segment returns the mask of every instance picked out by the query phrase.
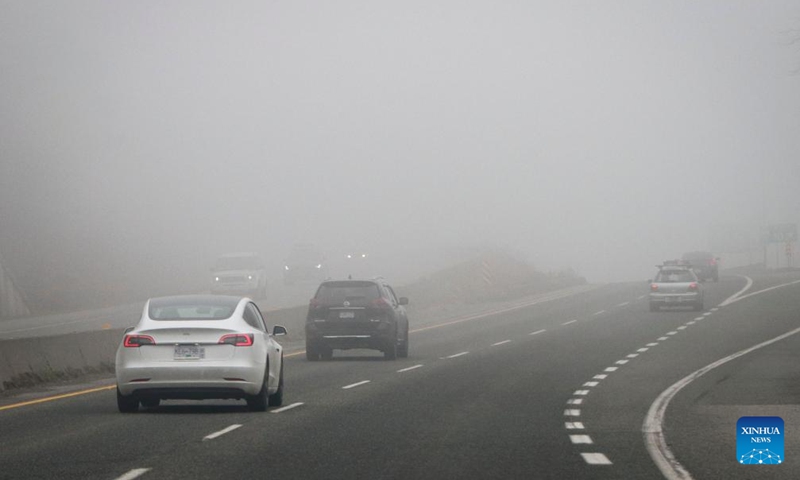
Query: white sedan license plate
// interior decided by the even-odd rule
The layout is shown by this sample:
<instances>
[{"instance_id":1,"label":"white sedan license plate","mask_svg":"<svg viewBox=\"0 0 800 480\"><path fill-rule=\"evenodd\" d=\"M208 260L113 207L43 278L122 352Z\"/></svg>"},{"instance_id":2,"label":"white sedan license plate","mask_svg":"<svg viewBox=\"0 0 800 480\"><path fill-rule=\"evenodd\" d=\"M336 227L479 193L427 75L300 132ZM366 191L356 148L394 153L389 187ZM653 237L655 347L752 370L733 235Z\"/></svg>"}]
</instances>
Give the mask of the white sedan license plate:
<instances>
[{"instance_id":1,"label":"white sedan license plate","mask_svg":"<svg viewBox=\"0 0 800 480\"><path fill-rule=\"evenodd\" d=\"M354 318L355 316L355 312L349 311L343 311L339 313L339 318L343 318L341 319L348 318Z\"/></svg>"},{"instance_id":2,"label":"white sedan license plate","mask_svg":"<svg viewBox=\"0 0 800 480\"><path fill-rule=\"evenodd\" d=\"M174 352L174 359L179 360L190 360L205 359L205 348L200 346L176 345Z\"/></svg>"}]
</instances>

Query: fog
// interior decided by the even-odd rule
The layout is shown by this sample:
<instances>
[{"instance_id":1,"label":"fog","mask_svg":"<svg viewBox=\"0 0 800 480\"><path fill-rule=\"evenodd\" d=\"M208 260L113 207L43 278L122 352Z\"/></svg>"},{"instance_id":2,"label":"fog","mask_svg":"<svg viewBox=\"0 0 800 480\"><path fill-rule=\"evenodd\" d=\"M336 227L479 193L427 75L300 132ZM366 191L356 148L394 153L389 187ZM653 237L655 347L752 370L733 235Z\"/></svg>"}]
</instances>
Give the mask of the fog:
<instances>
[{"instance_id":1,"label":"fog","mask_svg":"<svg viewBox=\"0 0 800 480\"><path fill-rule=\"evenodd\" d=\"M209 264L222 252L257 251L276 272L295 242L313 243L332 258L351 250L367 250L383 259L388 274L405 278L483 248L505 249L525 257L543 271L571 268L593 282L645 280L656 263L687 251L717 248L709 239L721 227L757 232L766 224L800 221L800 41L800 5L795 1L376 2L24 1L0 2L0 256L20 282L62 302L79 293L105 303L205 287Z\"/></svg>"}]
</instances>

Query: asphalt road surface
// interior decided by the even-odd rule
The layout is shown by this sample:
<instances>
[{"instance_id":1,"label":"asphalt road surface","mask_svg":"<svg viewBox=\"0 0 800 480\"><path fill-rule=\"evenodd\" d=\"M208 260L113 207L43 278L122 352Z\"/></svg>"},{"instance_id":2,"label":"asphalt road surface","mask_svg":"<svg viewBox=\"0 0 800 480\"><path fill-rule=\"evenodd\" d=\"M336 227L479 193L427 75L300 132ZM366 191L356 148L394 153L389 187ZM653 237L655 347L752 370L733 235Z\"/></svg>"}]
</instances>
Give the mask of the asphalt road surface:
<instances>
[{"instance_id":1,"label":"asphalt road surface","mask_svg":"<svg viewBox=\"0 0 800 480\"><path fill-rule=\"evenodd\" d=\"M193 479L244 478L341 479L579 478L608 479L691 478L798 478L800 474L800 388L797 384L800 335L790 335L750 351L745 350L800 328L800 273L723 276L719 283L707 283L705 312L678 309L649 313L646 283L615 284L503 313L438 322L412 322L410 357L386 362L375 351L338 352L331 362L307 362L300 351L287 358L285 407L262 413L247 412L243 401L174 401L134 414L119 414L116 409L113 387L74 396L25 405L31 397L3 399L0 405L0 478ZM786 426L786 450L781 465L740 465L736 458L736 421L740 416L782 416ZM664 396L676 382L689 377L684 386ZM664 406L662 417L654 414L654 401ZM659 466L659 454L670 460ZM719 366L697 373L717 361Z\"/></svg>"}]
</instances>

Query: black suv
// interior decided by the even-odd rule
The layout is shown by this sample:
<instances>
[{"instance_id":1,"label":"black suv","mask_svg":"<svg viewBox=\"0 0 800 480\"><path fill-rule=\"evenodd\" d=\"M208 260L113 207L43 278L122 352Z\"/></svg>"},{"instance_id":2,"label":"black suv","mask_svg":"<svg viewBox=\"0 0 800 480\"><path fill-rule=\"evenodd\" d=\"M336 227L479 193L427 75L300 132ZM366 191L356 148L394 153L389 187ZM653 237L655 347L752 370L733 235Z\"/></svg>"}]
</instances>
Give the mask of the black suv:
<instances>
[{"instance_id":1,"label":"black suv","mask_svg":"<svg viewBox=\"0 0 800 480\"><path fill-rule=\"evenodd\" d=\"M404 297L397 298L392 288L380 278L373 280L344 280L323 282L310 302L305 328L306 338L306 356L309 361L332 358L333 349L351 349L360 348L381 350L387 360L408 356L409 332L408 320L404 306L408 304L408 299Z\"/></svg>"},{"instance_id":2,"label":"black suv","mask_svg":"<svg viewBox=\"0 0 800 480\"><path fill-rule=\"evenodd\" d=\"M700 281L712 279L716 282L719 280L718 265L719 258L714 257L713 253L701 251L684 253L682 257L682 263L691 266Z\"/></svg>"}]
</instances>

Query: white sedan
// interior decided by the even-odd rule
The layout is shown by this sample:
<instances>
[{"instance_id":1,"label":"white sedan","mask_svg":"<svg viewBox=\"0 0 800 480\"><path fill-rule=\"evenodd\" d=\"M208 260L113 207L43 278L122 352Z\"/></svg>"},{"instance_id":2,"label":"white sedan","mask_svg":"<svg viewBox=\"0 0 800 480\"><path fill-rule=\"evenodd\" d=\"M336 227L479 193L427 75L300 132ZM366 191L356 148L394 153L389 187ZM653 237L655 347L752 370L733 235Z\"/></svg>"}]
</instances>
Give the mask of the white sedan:
<instances>
[{"instance_id":1,"label":"white sedan","mask_svg":"<svg viewBox=\"0 0 800 480\"><path fill-rule=\"evenodd\" d=\"M116 355L117 402L120 412L135 412L141 405L148 408L157 407L162 399L246 399L249 409L263 412L269 406L281 406L283 394L283 348L272 337L286 335L286 328L276 325L270 334L262 315L253 301L245 297L214 295L184 295L149 299L145 305L141 319L137 325L125 333Z\"/></svg>"}]
</instances>

